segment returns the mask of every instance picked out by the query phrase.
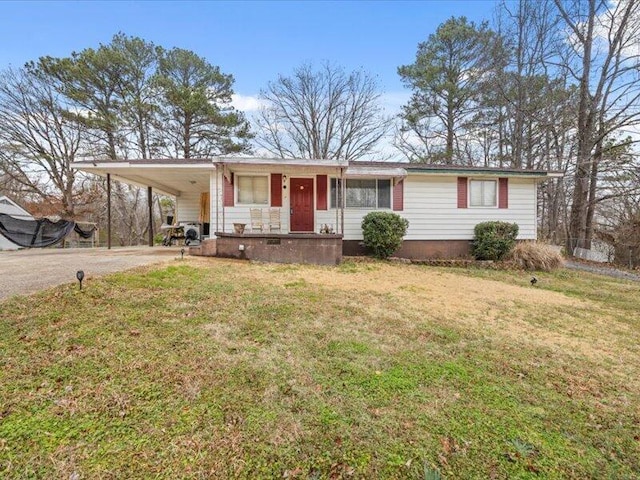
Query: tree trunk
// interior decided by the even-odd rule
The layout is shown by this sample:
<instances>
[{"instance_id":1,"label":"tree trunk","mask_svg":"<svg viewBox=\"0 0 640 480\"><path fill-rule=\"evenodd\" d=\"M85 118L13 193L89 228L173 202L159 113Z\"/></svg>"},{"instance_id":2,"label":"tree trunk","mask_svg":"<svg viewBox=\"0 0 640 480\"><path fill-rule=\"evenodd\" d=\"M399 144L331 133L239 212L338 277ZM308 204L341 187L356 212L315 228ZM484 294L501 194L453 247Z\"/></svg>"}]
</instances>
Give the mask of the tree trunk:
<instances>
[{"instance_id":1,"label":"tree trunk","mask_svg":"<svg viewBox=\"0 0 640 480\"><path fill-rule=\"evenodd\" d=\"M589 0L589 11L588 26L581 39L581 44L583 48L582 69L579 91L578 122L578 147L574 189L572 197L572 202L568 243L569 253L573 255L574 247L586 248L588 197L589 193L590 165L593 142L593 117L592 100L590 92L590 74L592 54L593 36L595 13L595 0Z\"/></svg>"},{"instance_id":2,"label":"tree trunk","mask_svg":"<svg viewBox=\"0 0 640 480\"><path fill-rule=\"evenodd\" d=\"M452 100L453 99L449 98L447 109L447 123L446 127L447 131L446 140L446 150L445 154L446 164L450 165L454 163L453 153L454 153L454 108L452 104Z\"/></svg>"},{"instance_id":3,"label":"tree trunk","mask_svg":"<svg viewBox=\"0 0 640 480\"><path fill-rule=\"evenodd\" d=\"M603 139L600 139L597 144L592 160L590 175L589 192L586 220L586 233L585 240L586 248L591 248L591 244L594 231L594 219L596 204L597 182L599 167L602 156L603 146L602 147Z\"/></svg>"}]
</instances>

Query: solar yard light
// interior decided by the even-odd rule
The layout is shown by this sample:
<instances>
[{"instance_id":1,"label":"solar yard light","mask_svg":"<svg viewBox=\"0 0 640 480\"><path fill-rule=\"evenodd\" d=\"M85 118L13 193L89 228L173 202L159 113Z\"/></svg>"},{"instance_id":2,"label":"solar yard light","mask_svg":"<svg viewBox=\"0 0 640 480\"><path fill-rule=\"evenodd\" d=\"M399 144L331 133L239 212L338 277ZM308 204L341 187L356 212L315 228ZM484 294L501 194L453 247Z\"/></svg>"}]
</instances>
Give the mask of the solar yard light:
<instances>
[{"instance_id":1,"label":"solar yard light","mask_svg":"<svg viewBox=\"0 0 640 480\"><path fill-rule=\"evenodd\" d=\"M79 289L82 290L82 282L84 278L85 275L83 270L79 270L76 274L76 278L78 279L79 283Z\"/></svg>"},{"instance_id":2,"label":"solar yard light","mask_svg":"<svg viewBox=\"0 0 640 480\"><path fill-rule=\"evenodd\" d=\"M180 251L181 255L181 259L182 261L184 256L185 250L183 247Z\"/></svg>"}]
</instances>

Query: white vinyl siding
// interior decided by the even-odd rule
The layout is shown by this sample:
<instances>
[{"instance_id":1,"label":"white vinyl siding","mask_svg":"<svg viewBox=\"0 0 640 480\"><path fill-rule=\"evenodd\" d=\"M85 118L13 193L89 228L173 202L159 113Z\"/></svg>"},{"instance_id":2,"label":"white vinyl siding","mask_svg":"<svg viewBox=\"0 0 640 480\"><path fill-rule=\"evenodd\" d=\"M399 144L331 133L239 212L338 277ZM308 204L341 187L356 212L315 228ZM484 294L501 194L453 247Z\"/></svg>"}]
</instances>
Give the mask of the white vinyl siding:
<instances>
[{"instance_id":1,"label":"white vinyl siding","mask_svg":"<svg viewBox=\"0 0 640 480\"><path fill-rule=\"evenodd\" d=\"M177 218L173 221L184 222L197 222L200 217L200 198L201 192L195 191L188 192L182 192L180 196L176 197L176 214Z\"/></svg>"},{"instance_id":2,"label":"white vinyl siding","mask_svg":"<svg viewBox=\"0 0 640 480\"><path fill-rule=\"evenodd\" d=\"M509 208L503 209L492 207L478 207L463 209L457 208L457 177L451 177L410 174L404 181L404 210L395 212L409 221L409 228L405 240L472 240L473 230L477 223L490 220L498 220L519 223L519 239L536 239L536 185L534 180L509 178ZM363 218L370 210L351 209L347 208L344 213L345 231L344 240L362 240L361 223ZM335 210L316 212L316 223L321 224L339 225L336 221Z\"/></svg>"},{"instance_id":3,"label":"white vinyl siding","mask_svg":"<svg viewBox=\"0 0 640 480\"><path fill-rule=\"evenodd\" d=\"M234 185L236 201L235 205L223 207L223 187L221 174L218 171L218 194L211 194L211 232L216 231L216 201L218 205L218 226L217 231L223 231L229 233L234 231L233 223L243 223L247 224L247 230L250 226L250 208L261 208L268 209L270 203L268 194L266 204L251 205L237 204L238 188L237 183L239 178L248 176L261 177L269 184L269 175L251 174L251 173L235 175L235 185ZM289 209L288 190L283 190L283 205L280 209L281 213L281 232L286 234L289 230ZM211 177L211 191L214 192L216 188L216 172L212 172ZM289 172L278 169L278 173L283 173L289 176ZM288 177L286 183L288 189Z\"/></svg>"},{"instance_id":4,"label":"white vinyl siding","mask_svg":"<svg viewBox=\"0 0 640 480\"><path fill-rule=\"evenodd\" d=\"M404 210L395 212L408 220L410 224L405 240L472 240L474 226L478 223L489 220L498 220L519 223L519 239L536 239L536 184L534 179L509 178L509 208L501 209L494 207L477 207L462 209L457 208L457 176L433 176L418 174L410 174L404 181ZM344 213L345 227L345 240L362 240L361 226L362 218L373 209L355 208L346 208ZM250 224L249 207L244 204L224 208L224 231L233 232L233 222ZM185 219L180 213L188 213L186 220L197 220L199 213L199 193L184 194L178 198L179 212L178 217L181 221ZM322 225L327 224L339 233L340 225L340 211L332 207L327 210L315 210L315 230L317 233ZM219 178L219 193L211 196L212 233L215 228L216 200L217 198L219 219L218 230L223 231L222 208L222 182ZM282 232L289 232L289 203L288 190L283 190L283 205L281 209ZM215 192L215 173L212 173L211 190ZM297 175L283 171L288 177ZM288 178L283 182L288 187Z\"/></svg>"}]
</instances>

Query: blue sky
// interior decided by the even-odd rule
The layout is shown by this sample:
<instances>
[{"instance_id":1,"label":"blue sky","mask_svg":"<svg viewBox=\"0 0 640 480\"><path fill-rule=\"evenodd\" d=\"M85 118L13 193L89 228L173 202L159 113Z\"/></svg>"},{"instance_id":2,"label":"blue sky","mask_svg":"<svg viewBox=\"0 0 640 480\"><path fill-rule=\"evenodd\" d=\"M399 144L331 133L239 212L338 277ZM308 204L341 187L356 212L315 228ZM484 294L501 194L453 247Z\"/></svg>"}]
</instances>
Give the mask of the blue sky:
<instances>
[{"instance_id":1,"label":"blue sky","mask_svg":"<svg viewBox=\"0 0 640 480\"><path fill-rule=\"evenodd\" d=\"M0 68L20 65L44 55L67 56L73 51L106 43L119 31L148 40L167 48L175 46L192 50L235 77L235 92L249 100L279 74L287 74L302 63L329 60L348 69L362 68L377 76L390 108L394 109L409 96L396 74L397 66L413 62L418 42L425 40L447 17L464 15L475 21L492 18L495 1L476 0L472 1L324 2L187 2L118 1L104 2L42 2L36 1L0 2ZM251 101L243 103L250 107Z\"/></svg>"}]
</instances>

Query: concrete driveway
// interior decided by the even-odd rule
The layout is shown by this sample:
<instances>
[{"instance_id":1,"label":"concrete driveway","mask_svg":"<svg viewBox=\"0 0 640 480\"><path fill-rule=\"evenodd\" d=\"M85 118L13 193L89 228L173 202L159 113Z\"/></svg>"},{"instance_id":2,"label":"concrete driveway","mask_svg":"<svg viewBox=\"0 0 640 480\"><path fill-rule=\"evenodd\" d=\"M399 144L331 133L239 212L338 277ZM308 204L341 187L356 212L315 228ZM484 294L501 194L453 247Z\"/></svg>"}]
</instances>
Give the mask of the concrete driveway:
<instances>
[{"instance_id":1,"label":"concrete driveway","mask_svg":"<svg viewBox=\"0 0 640 480\"><path fill-rule=\"evenodd\" d=\"M84 270L86 279L143 265L173 261L180 256L180 247L159 247L125 247L108 250L104 248L56 249L28 249L16 251L0 251L0 301L14 295L31 293L57 285L76 281L76 271Z\"/></svg>"}]
</instances>

